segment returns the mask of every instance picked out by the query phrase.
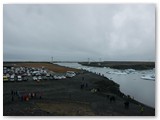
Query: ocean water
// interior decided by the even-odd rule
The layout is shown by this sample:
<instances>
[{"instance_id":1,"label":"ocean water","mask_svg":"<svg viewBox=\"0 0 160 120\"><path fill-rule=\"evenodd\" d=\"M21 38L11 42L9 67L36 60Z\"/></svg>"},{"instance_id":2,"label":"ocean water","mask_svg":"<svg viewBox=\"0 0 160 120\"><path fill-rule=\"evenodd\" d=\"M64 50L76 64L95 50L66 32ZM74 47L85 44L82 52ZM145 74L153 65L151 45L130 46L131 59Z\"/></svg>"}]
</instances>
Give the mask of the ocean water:
<instances>
[{"instance_id":1,"label":"ocean water","mask_svg":"<svg viewBox=\"0 0 160 120\"><path fill-rule=\"evenodd\" d=\"M154 78L149 77L155 75L155 69L149 70L135 70L131 69L125 70L121 70L113 69L105 67L93 67L83 66L77 63L56 63L59 65L74 68L80 69L84 69L86 70L94 73L103 75L108 78L112 80L120 85L120 90L127 95L129 95L133 98L138 101L154 108L155 108L155 82ZM142 79L143 76L147 76L146 79Z\"/></svg>"}]
</instances>

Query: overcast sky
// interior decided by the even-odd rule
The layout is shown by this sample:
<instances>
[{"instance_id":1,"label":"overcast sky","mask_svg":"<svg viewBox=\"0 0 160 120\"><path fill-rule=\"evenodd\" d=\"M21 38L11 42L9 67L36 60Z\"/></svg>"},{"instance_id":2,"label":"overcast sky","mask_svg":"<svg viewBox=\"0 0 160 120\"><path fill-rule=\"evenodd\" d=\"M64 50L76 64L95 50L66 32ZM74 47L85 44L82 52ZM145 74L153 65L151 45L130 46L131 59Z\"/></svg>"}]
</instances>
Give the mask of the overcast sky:
<instances>
[{"instance_id":1,"label":"overcast sky","mask_svg":"<svg viewBox=\"0 0 160 120\"><path fill-rule=\"evenodd\" d=\"M46 61L51 60L52 55L54 60L67 60L71 61L72 60L77 61L86 60L89 58L92 60L110 60L121 60L151 61L155 61L155 4L114 4L116 5L108 4L89 4L67 5L58 5L54 4L46 5L41 4L41 5L24 4L24 5L4 4L3 27L3 57L4 61L27 60L31 60Z\"/></svg>"}]
</instances>

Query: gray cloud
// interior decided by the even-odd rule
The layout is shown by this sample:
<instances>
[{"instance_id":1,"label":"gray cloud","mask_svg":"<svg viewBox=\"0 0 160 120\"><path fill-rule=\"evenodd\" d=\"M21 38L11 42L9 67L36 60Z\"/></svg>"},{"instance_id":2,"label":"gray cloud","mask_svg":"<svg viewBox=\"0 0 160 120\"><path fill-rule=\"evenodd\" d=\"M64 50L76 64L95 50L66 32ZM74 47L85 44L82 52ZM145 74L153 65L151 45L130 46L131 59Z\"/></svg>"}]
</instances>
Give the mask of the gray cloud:
<instances>
[{"instance_id":1,"label":"gray cloud","mask_svg":"<svg viewBox=\"0 0 160 120\"><path fill-rule=\"evenodd\" d=\"M103 60L155 60L155 5L151 4L114 4L116 5L108 4L90 4L82 5L84 4L74 5L58 5L54 4L48 5L32 5L22 4L24 5L4 4L4 14L3 18L4 22L3 29L4 36L3 45L3 54L4 60L50 60L51 56L56 60L87 60L87 58L91 58L93 60L97 60L100 58Z\"/></svg>"}]
</instances>

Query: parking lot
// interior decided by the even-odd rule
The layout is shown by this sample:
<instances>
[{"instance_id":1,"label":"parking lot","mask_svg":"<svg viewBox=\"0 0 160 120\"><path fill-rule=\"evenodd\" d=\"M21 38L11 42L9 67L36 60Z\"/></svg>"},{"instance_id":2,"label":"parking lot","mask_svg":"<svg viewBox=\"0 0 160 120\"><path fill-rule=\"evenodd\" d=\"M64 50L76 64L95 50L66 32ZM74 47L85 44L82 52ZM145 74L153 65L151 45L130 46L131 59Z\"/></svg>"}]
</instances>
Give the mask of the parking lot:
<instances>
[{"instance_id":1,"label":"parking lot","mask_svg":"<svg viewBox=\"0 0 160 120\"><path fill-rule=\"evenodd\" d=\"M3 81L12 81L10 82L17 81L26 81L31 80L35 81L48 80L52 80L65 79L67 77L73 77L77 74L73 71L67 71L57 72L53 72L53 70L50 70L44 66L33 67L29 66L21 66L13 64L9 65L4 65L3 68Z\"/></svg>"}]
</instances>

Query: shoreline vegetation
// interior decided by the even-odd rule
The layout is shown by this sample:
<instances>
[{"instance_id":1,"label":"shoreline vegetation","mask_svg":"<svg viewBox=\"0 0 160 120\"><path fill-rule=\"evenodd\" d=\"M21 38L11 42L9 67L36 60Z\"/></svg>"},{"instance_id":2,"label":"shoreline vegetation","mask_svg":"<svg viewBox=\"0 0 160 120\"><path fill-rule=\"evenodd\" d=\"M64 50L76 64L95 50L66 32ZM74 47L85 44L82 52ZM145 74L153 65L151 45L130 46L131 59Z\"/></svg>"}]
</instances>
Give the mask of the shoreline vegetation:
<instances>
[{"instance_id":1,"label":"shoreline vegetation","mask_svg":"<svg viewBox=\"0 0 160 120\"><path fill-rule=\"evenodd\" d=\"M19 62L21 63L16 62L8 63L4 62L3 65L6 66L12 66L19 67L17 66L30 67L44 67L54 72L59 72L74 71L76 72L76 76L59 80L41 80L40 82L30 81L26 81L16 82L18 81L10 82L3 82L3 115L6 116L155 116L155 109L151 107L145 105L135 100L132 96L123 94L120 90L120 85L105 77L92 73L83 70L79 70L61 66L49 63L35 62ZM38 91L43 93L42 98L34 97L30 98L26 101L19 100L15 93L18 91L25 91L29 92ZM14 96L11 92L15 91Z\"/></svg>"}]
</instances>

